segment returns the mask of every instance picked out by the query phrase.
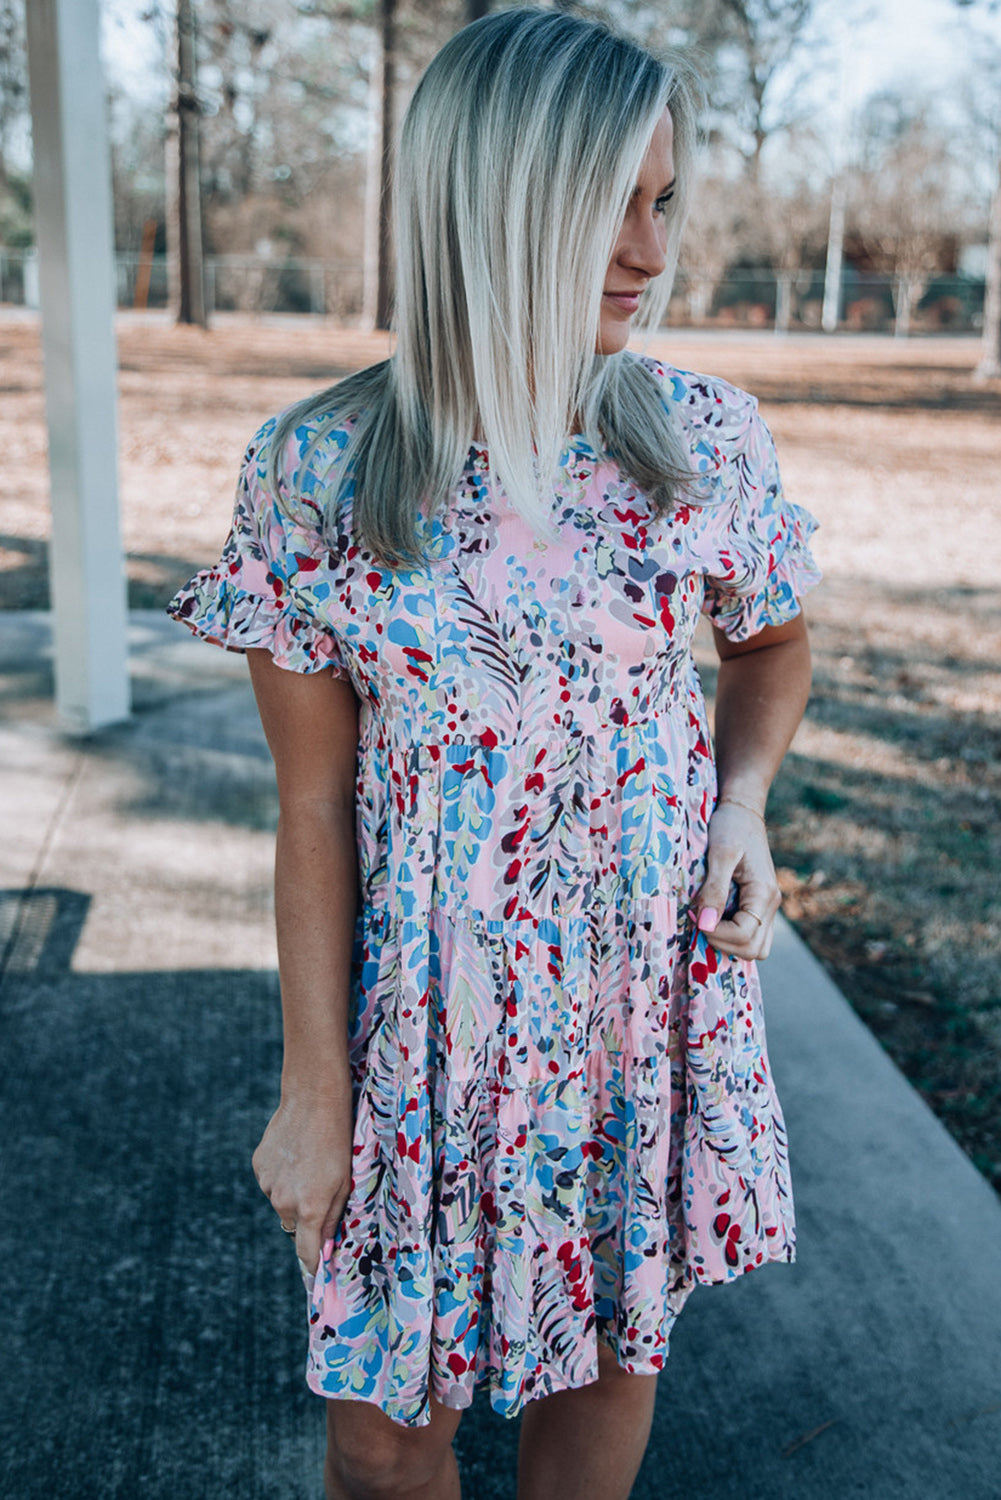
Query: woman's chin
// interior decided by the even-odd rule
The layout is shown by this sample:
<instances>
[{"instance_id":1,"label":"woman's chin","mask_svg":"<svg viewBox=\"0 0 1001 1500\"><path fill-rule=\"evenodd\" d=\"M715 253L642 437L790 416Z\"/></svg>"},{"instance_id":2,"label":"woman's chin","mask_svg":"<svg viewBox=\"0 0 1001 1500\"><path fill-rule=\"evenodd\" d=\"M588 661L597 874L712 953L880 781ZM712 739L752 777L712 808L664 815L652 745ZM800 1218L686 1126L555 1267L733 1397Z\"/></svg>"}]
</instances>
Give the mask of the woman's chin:
<instances>
[{"instance_id":1,"label":"woman's chin","mask_svg":"<svg viewBox=\"0 0 1001 1500\"><path fill-rule=\"evenodd\" d=\"M596 353L600 355L611 355L622 351L627 346L632 330L629 322L617 322L610 327L600 326L596 347Z\"/></svg>"}]
</instances>

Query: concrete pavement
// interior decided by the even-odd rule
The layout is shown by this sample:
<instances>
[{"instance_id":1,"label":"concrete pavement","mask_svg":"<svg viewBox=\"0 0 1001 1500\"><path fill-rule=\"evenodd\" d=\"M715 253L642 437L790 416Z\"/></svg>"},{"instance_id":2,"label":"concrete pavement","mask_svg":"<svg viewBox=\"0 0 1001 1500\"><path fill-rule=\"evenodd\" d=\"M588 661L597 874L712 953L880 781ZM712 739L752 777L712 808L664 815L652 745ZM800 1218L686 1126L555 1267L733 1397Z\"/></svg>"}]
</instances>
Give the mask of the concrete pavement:
<instances>
[{"instance_id":1,"label":"concrete pavement","mask_svg":"<svg viewBox=\"0 0 1001 1500\"><path fill-rule=\"evenodd\" d=\"M131 616L136 713L130 723L74 743L53 728L47 615L0 614L0 948L4 952L0 1013L0 1189L0 1495L5 1499L320 1500L323 1405L305 1389L302 1291L293 1257L249 1171L249 1155L274 1099L281 1042L269 907L275 791L242 660L194 641L164 617ZM800 1239L796 1265L766 1267L731 1286L697 1290L677 1325L635 1500L846 1500L1001 1500L1001 1204L786 925L764 970L771 1059L789 1126ZM513 1500L517 1425L494 1416L483 1396L465 1416L457 1439L466 1500Z\"/></svg>"}]
</instances>

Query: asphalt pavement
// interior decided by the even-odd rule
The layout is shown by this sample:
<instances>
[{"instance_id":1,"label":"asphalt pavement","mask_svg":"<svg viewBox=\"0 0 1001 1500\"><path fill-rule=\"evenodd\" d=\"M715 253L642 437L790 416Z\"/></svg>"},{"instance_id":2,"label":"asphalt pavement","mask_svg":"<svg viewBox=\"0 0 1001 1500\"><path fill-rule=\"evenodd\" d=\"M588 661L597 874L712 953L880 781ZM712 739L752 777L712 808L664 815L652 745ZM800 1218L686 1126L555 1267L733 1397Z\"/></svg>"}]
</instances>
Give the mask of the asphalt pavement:
<instances>
[{"instance_id":1,"label":"asphalt pavement","mask_svg":"<svg viewBox=\"0 0 1001 1500\"><path fill-rule=\"evenodd\" d=\"M130 627L135 713L128 723L73 741L54 724L48 615L0 613L0 1194L0 1496L5 1500L321 1500L323 1404L304 1387L305 1307L295 1259L250 1174L249 1156L276 1097L280 1024L270 906L274 785L242 658L203 645L162 616L134 613ZM798 1259L694 1294L676 1326L636 1500L1001 1500L1001 1202L911 1088L787 924L763 972L770 1056L789 1127L799 1231ZM513 1500L518 1422L497 1417L482 1394L463 1419L457 1442L466 1500Z\"/></svg>"}]
</instances>

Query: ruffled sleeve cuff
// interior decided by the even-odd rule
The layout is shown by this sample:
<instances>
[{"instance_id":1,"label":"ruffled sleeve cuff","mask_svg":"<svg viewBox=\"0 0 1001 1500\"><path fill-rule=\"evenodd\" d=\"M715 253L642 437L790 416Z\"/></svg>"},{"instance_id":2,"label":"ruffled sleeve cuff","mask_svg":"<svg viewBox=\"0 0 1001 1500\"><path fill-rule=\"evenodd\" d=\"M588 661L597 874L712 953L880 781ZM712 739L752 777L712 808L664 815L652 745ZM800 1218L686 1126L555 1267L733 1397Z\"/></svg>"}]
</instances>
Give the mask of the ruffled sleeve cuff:
<instances>
[{"instance_id":1,"label":"ruffled sleeve cuff","mask_svg":"<svg viewBox=\"0 0 1001 1500\"><path fill-rule=\"evenodd\" d=\"M349 675L337 642L332 634L288 604L248 592L237 587L215 567L201 571L179 590L167 607L167 614L185 625L199 637L233 651L244 652L249 648L267 648L278 667L301 673L311 673L329 667L337 677Z\"/></svg>"},{"instance_id":2,"label":"ruffled sleeve cuff","mask_svg":"<svg viewBox=\"0 0 1001 1500\"><path fill-rule=\"evenodd\" d=\"M782 625L799 614L801 596L820 582L822 575L811 550L810 539L819 526L816 518L807 510L784 499L768 518L767 539L761 534L743 539L740 558L722 555L724 577L708 578L703 611L730 640L745 641L767 626Z\"/></svg>"}]
</instances>

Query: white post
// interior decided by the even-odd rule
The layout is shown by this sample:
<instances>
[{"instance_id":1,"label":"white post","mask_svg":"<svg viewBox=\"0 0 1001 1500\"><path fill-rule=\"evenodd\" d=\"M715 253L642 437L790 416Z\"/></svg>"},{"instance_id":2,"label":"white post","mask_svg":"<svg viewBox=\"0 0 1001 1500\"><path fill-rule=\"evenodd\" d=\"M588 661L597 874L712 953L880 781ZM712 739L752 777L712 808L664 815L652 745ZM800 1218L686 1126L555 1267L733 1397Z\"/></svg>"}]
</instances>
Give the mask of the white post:
<instances>
[{"instance_id":1,"label":"white post","mask_svg":"<svg viewBox=\"0 0 1001 1500\"><path fill-rule=\"evenodd\" d=\"M898 276L896 280L896 290L894 336L898 338L908 338L910 333L911 315L913 300L913 284L912 279L906 276Z\"/></svg>"},{"instance_id":2,"label":"white post","mask_svg":"<svg viewBox=\"0 0 1001 1500\"><path fill-rule=\"evenodd\" d=\"M23 287L23 305L30 310L38 310L40 302L39 290L38 261L37 251L32 248L24 251L22 263Z\"/></svg>"},{"instance_id":3,"label":"white post","mask_svg":"<svg viewBox=\"0 0 1001 1500\"><path fill-rule=\"evenodd\" d=\"M837 330L840 316L842 265L845 224L846 196L844 178L838 175L832 185L829 229L822 310L822 330L831 334Z\"/></svg>"},{"instance_id":4,"label":"white post","mask_svg":"<svg viewBox=\"0 0 1001 1500\"><path fill-rule=\"evenodd\" d=\"M130 707L126 635L126 594L118 515L112 221L103 82L100 65L98 0L32 0L27 7L29 71L34 149L33 188L38 243L52 516L50 563L57 705L62 722L70 732L83 733L128 716Z\"/></svg>"},{"instance_id":5,"label":"white post","mask_svg":"<svg viewBox=\"0 0 1001 1500\"><path fill-rule=\"evenodd\" d=\"M326 314L325 279L325 268L323 263L314 261L310 267L310 293L311 313L321 315Z\"/></svg>"},{"instance_id":6,"label":"white post","mask_svg":"<svg viewBox=\"0 0 1001 1500\"><path fill-rule=\"evenodd\" d=\"M853 158L853 119L852 100L857 74L853 66L853 21L843 7L837 14L839 39L838 45L839 55L838 123L833 135L834 154L821 326L825 333L835 333L839 325L842 295L842 272L846 209L848 167Z\"/></svg>"},{"instance_id":7,"label":"white post","mask_svg":"<svg viewBox=\"0 0 1001 1500\"><path fill-rule=\"evenodd\" d=\"M776 308L774 326L774 334L781 336L786 334L790 331L792 311L792 299L794 275L790 270L782 269L777 272L776 279Z\"/></svg>"}]
</instances>

